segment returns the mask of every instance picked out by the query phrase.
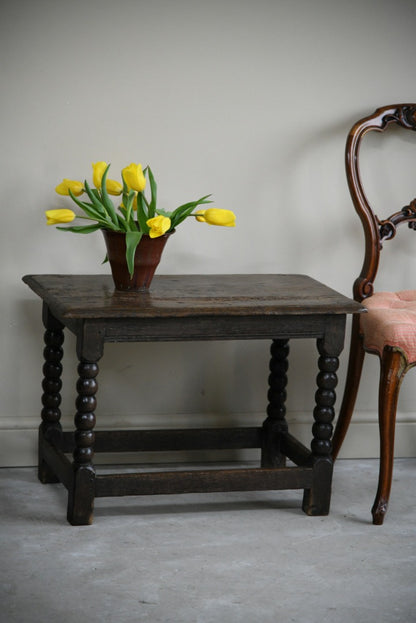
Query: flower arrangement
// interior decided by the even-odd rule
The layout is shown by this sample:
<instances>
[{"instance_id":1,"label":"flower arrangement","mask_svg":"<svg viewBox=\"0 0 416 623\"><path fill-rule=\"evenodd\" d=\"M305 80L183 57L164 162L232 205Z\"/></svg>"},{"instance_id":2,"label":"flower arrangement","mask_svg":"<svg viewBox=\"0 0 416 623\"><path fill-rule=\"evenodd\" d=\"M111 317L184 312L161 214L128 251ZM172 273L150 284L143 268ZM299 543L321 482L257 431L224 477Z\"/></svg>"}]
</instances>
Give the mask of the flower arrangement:
<instances>
[{"instance_id":1,"label":"flower arrangement","mask_svg":"<svg viewBox=\"0 0 416 623\"><path fill-rule=\"evenodd\" d=\"M82 210L83 214L76 214L72 209L54 209L45 211L48 225L58 225L71 222L77 218L94 222L89 224L57 228L61 230L84 234L91 233L99 229L104 229L124 233L126 241L126 260L130 276L133 272L135 251L143 235L155 238L171 232L188 217L194 217L197 221L215 225L231 227L235 226L235 214L229 210L214 208L195 210L199 206L212 203L208 195L182 205L170 212L157 208L157 185L149 165L143 170L140 164L132 163L121 170L122 183L107 178L110 165L105 162L92 163L93 173L93 186L75 180L65 179L54 189L58 194L70 196L77 206ZM116 209L109 195L121 196L122 201ZM150 187L150 199L144 195L148 180ZM81 200L79 196L87 194L87 200Z\"/></svg>"}]
</instances>

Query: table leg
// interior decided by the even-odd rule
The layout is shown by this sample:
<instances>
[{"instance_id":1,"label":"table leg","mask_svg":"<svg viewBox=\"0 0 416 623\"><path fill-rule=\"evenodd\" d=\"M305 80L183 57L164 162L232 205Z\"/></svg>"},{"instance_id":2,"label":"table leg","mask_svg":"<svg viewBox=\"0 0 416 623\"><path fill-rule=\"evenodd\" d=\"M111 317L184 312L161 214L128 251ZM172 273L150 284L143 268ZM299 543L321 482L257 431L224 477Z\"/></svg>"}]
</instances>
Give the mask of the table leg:
<instances>
[{"instance_id":1,"label":"table leg","mask_svg":"<svg viewBox=\"0 0 416 623\"><path fill-rule=\"evenodd\" d=\"M43 320L45 328L44 339L45 346L43 351L44 359L42 389L43 387L42 403L43 407L41 413L42 422L39 428L38 459L38 477L42 484L60 482L57 477L44 460L43 455L43 441L45 440L60 448L62 437L62 428L60 422L61 416L60 403L61 405L62 371L63 343L64 339L63 326L50 312L45 304L43 310Z\"/></svg>"},{"instance_id":2,"label":"table leg","mask_svg":"<svg viewBox=\"0 0 416 623\"><path fill-rule=\"evenodd\" d=\"M285 419L286 411L285 407L289 348L288 341L280 339L272 341L271 352L268 399L269 401L267 412L268 416L263 423L263 436L261 460L261 466L264 468L273 468L285 466L285 457L281 451L281 434L288 432L288 427Z\"/></svg>"},{"instance_id":3,"label":"table leg","mask_svg":"<svg viewBox=\"0 0 416 623\"><path fill-rule=\"evenodd\" d=\"M77 384L76 414L74 420L76 429L75 434L75 448L73 454L73 482L68 494L68 521L73 525L87 525L92 524L95 492L95 471L92 461L94 454L94 443L95 437L94 428L96 420L94 412L96 408L96 394L98 387L96 379L98 372L98 367L97 363L80 360L78 367L79 378Z\"/></svg>"},{"instance_id":4,"label":"table leg","mask_svg":"<svg viewBox=\"0 0 416 623\"><path fill-rule=\"evenodd\" d=\"M315 395L316 403L313 415L315 421L312 428L313 438L311 445L312 455L312 463L314 472L312 488L304 491L303 510L309 515L327 515L329 512L333 466L331 454L332 447L331 440L333 427L332 422L335 414L334 407L336 398L335 389L338 380L336 373L339 363L338 356L331 356L325 353L324 344L318 340L318 347L320 354L318 364L320 372L317 377L318 390Z\"/></svg>"}]
</instances>

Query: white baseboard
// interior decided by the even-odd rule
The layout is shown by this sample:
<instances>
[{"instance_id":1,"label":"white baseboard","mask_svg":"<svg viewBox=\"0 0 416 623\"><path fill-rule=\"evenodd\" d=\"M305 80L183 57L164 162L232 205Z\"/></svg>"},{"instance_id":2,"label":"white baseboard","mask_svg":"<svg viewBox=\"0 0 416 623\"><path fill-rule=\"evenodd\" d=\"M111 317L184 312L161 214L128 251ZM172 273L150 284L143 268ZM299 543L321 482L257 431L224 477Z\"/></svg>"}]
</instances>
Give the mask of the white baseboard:
<instances>
[{"instance_id":1,"label":"white baseboard","mask_svg":"<svg viewBox=\"0 0 416 623\"><path fill-rule=\"evenodd\" d=\"M177 428L217 426L258 426L264 418L264 414L235 414L224 416L209 414L199 414L193 415L186 414L174 416L156 415L139 418L131 415L122 419L116 416L101 416L99 428L107 430L118 428ZM37 465L37 438L38 420L34 418L0 418L0 467L33 466ZM109 463L117 464L124 463L181 462L189 459L190 454L197 460L205 461L224 460L257 460L258 450L241 450L239 451L215 451L199 453L152 453L128 454L97 454L94 461L98 464ZM353 419L340 454L340 458L377 458L379 454L379 441L377 417L375 413L356 413ZM395 447L395 457L416 457L416 418L414 414L399 413L397 417ZM288 413L287 418L291 433L309 447L311 436L312 417L308 414L294 414ZM71 420L62 420L65 430L71 430Z\"/></svg>"}]
</instances>

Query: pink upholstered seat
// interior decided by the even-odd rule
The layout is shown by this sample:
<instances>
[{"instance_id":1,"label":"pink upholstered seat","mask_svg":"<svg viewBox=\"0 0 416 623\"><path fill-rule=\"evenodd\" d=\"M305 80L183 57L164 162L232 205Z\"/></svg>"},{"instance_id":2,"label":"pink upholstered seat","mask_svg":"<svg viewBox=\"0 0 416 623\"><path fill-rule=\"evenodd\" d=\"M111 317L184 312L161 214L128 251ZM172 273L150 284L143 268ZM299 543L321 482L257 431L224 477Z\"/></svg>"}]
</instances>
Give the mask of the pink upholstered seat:
<instances>
[{"instance_id":1,"label":"pink upholstered seat","mask_svg":"<svg viewBox=\"0 0 416 623\"><path fill-rule=\"evenodd\" d=\"M399 348L405 356L408 364L416 362L416 290L405 290L397 292L379 292L364 300L362 304L368 309L368 313L361 314L360 321L360 326L364 339L364 346L366 350L376 351L381 356L385 345Z\"/></svg>"}]
</instances>

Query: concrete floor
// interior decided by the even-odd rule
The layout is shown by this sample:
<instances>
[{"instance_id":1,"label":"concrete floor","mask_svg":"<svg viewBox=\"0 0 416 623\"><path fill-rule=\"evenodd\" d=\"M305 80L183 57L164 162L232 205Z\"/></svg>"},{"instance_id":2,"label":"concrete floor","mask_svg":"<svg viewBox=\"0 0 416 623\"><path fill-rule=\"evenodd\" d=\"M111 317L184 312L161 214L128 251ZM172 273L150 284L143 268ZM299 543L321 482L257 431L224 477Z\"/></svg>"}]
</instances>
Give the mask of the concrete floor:
<instances>
[{"instance_id":1,"label":"concrete floor","mask_svg":"<svg viewBox=\"0 0 416 623\"><path fill-rule=\"evenodd\" d=\"M331 514L327 517L307 517L300 509L302 493L297 491L237 493L96 499L95 523L88 527L72 527L66 523L66 492L61 485L40 485L32 468L0 469L1 499L0 534L1 540L1 570L0 623L131 623L299 623L410 623L416 620L416 459L396 460L390 508L383 527L372 526L370 512L376 486L378 462L374 460L342 460L337 463L334 476Z\"/></svg>"}]
</instances>

